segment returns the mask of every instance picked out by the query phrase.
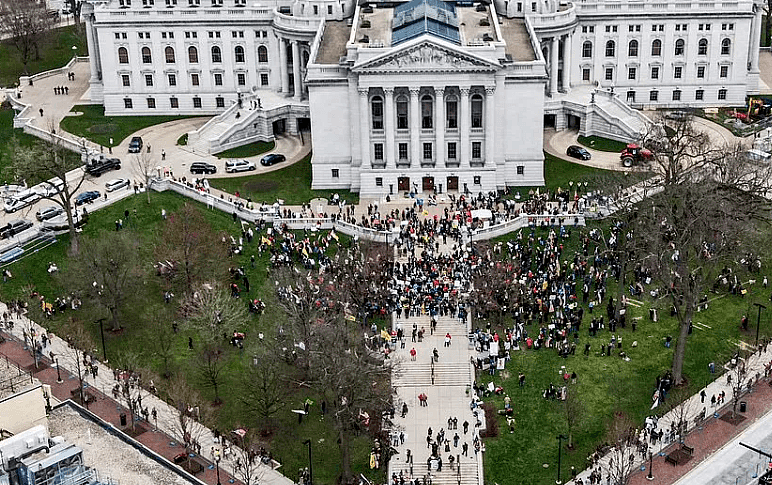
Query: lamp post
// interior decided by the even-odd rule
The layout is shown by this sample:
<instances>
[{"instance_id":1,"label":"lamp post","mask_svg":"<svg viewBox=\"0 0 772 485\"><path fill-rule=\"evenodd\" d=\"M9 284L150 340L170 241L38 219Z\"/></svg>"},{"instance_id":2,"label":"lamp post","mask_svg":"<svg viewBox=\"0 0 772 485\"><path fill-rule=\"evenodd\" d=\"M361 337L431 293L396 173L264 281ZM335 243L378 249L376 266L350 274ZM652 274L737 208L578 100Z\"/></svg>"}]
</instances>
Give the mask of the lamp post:
<instances>
[{"instance_id":1,"label":"lamp post","mask_svg":"<svg viewBox=\"0 0 772 485\"><path fill-rule=\"evenodd\" d=\"M306 444L308 448L309 470L309 477L308 484L306 485L313 485L313 477L312 458L311 441L310 439L306 439L303 444Z\"/></svg>"},{"instance_id":2,"label":"lamp post","mask_svg":"<svg viewBox=\"0 0 772 485\"><path fill-rule=\"evenodd\" d=\"M646 478L650 481L654 479L653 474L653 454L650 450L649 455L649 472Z\"/></svg>"},{"instance_id":3,"label":"lamp post","mask_svg":"<svg viewBox=\"0 0 772 485\"><path fill-rule=\"evenodd\" d=\"M218 453L215 458L216 471L217 481L217 485L221 485L219 470L219 463L221 459L219 453Z\"/></svg>"},{"instance_id":4,"label":"lamp post","mask_svg":"<svg viewBox=\"0 0 772 485\"><path fill-rule=\"evenodd\" d=\"M562 483L561 478L561 460L562 444L562 440L567 439L567 436L561 434L556 437L559 441L558 452L558 459L557 474L556 485L560 485Z\"/></svg>"},{"instance_id":5,"label":"lamp post","mask_svg":"<svg viewBox=\"0 0 772 485\"><path fill-rule=\"evenodd\" d=\"M58 363L58 358L55 359L57 370L57 383L61 384L63 381L60 374L60 367Z\"/></svg>"},{"instance_id":6,"label":"lamp post","mask_svg":"<svg viewBox=\"0 0 772 485\"><path fill-rule=\"evenodd\" d=\"M77 46L73 45L71 49L72 49L73 55L73 59L76 59L77 55Z\"/></svg>"},{"instance_id":7,"label":"lamp post","mask_svg":"<svg viewBox=\"0 0 772 485\"><path fill-rule=\"evenodd\" d=\"M99 323L100 332L102 345L103 349L103 353L104 363L108 363L108 358L106 353L105 336L104 338L103 323L105 319L106 318L101 318L96 321L96 323Z\"/></svg>"},{"instance_id":8,"label":"lamp post","mask_svg":"<svg viewBox=\"0 0 772 485\"><path fill-rule=\"evenodd\" d=\"M757 302L753 304L758 307L757 325L756 340L756 341L755 345L758 350L759 335L760 325L760 317L762 309L766 309L766 307L762 304Z\"/></svg>"}]
</instances>

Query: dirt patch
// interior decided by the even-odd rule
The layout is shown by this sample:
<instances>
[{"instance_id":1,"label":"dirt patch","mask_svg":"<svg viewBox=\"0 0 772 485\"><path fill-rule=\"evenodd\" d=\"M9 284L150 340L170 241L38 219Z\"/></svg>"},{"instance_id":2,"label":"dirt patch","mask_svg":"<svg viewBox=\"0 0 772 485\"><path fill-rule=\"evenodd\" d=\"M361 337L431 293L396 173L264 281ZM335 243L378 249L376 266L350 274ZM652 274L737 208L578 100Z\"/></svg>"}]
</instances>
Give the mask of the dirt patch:
<instances>
[{"instance_id":1,"label":"dirt patch","mask_svg":"<svg viewBox=\"0 0 772 485\"><path fill-rule=\"evenodd\" d=\"M117 124L107 123L102 124L98 124L90 126L87 131L94 134L107 134L116 132L118 128Z\"/></svg>"},{"instance_id":2,"label":"dirt patch","mask_svg":"<svg viewBox=\"0 0 772 485\"><path fill-rule=\"evenodd\" d=\"M279 184L277 182L269 180L255 180L244 183L244 192L264 192L271 191L277 189Z\"/></svg>"},{"instance_id":3,"label":"dirt patch","mask_svg":"<svg viewBox=\"0 0 772 485\"><path fill-rule=\"evenodd\" d=\"M743 422L747 418L739 413L738 413L733 417L731 410L720 417L721 420L736 426Z\"/></svg>"}]
</instances>

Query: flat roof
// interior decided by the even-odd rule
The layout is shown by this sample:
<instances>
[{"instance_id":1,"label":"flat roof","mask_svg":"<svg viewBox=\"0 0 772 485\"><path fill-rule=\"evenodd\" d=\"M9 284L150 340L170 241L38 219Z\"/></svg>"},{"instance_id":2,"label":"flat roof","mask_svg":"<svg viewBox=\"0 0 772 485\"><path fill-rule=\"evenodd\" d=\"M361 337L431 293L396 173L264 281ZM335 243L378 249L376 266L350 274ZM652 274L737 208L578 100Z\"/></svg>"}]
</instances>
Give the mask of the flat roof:
<instances>
[{"instance_id":1,"label":"flat roof","mask_svg":"<svg viewBox=\"0 0 772 485\"><path fill-rule=\"evenodd\" d=\"M320 64L333 64L338 65L341 57L346 55L346 44L350 35L351 28L348 24L346 20L340 21L334 21L326 20L322 38L317 53L315 63Z\"/></svg>"},{"instance_id":2,"label":"flat roof","mask_svg":"<svg viewBox=\"0 0 772 485\"><path fill-rule=\"evenodd\" d=\"M18 368L14 366L1 365L0 368L0 400L15 394L39 383L27 370L21 368L21 375Z\"/></svg>"},{"instance_id":3,"label":"flat roof","mask_svg":"<svg viewBox=\"0 0 772 485\"><path fill-rule=\"evenodd\" d=\"M503 39L506 44L505 52L514 62L531 61L536 60L536 56L531 43L529 34L523 19L511 18L513 19L504 18L500 18L500 28Z\"/></svg>"}]
</instances>

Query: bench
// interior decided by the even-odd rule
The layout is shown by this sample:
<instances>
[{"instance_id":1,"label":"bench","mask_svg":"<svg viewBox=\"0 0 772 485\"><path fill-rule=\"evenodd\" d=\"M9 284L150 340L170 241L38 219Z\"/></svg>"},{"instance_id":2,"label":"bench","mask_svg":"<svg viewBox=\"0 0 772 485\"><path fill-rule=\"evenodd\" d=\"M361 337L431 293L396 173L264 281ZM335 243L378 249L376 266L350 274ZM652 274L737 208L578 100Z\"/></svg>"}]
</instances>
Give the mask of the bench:
<instances>
[{"instance_id":1,"label":"bench","mask_svg":"<svg viewBox=\"0 0 772 485\"><path fill-rule=\"evenodd\" d=\"M684 443L682 443L681 446L681 451L689 455L690 456L692 456L694 451L694 447L690 447L688 446Z\"/></svg>"},{"instance_id":2,"label":"bench","mask_svg":"<svg viewBox=\"0 0 772 485\"><path fill-rule=\"evenodd\" d=\"M682 443L679 449L673 451L667 455L665 461L672 464L674 466L678 465L682 460L690 458L693 454L694 448Z\"/></svg>"}]
</instances>

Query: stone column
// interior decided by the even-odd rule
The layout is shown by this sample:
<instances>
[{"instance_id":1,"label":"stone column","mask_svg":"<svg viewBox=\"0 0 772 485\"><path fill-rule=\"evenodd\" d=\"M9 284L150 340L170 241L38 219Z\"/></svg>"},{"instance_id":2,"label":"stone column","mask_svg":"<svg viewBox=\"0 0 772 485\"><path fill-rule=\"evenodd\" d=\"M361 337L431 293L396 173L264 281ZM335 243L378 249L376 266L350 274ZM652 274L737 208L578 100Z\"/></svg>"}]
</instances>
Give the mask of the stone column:
<instances>
[{"instance_id":1,"label":"stone column","mask_svg":"<svg viewBox=\"0 0 772 485\"><path fill-rule=\"evenodd\" d=\"M410 117L411 115L410 126L411 154L411 166L413 167L420 166L421 155L420 142L420 130L421 132L420 119L419 92L419 88L410 88Z\"/></svg>"},{"instance_id":2,"label":"stone column","mask_svg":"<svg viewBox=\"0 0 772 485\"><path fill-rule=\"evenodd\" d=\"M759 54L762 26L762 18L763 10L759 5L754 5L755 13L752 23L752 31L749 43L750 49L749 58L750 68L750 72L755 73L760 72L759 67Z\"/></svg>"},{"instance_id":3,"label":"stone column","mask_svg":"<svg viewBox=\"0 0 772 485\"><path fill-rule=\"evenodd\" d=\"M485 154L484 161L487 163L494 164L495 142L495 124L494 115L495 103L494 99L495 91L495 86L489 86L485 88L486 95L484 108L485 112Z\"/></svg>"},{"instance_id":4,"label":"stone column","mask_svg":"<svg viewBox=\"0 0 772 485\"><path fill-rule=\"evenodd\" d=\"M385 87L384 90L385 96L384 105L385 129L386 145L385 150L386 164L387 168L396 168L395 151L395 125L394 94L394 87Z\"/></svg>"},{"instance_id":5,"label":"stone column","mask_svg":"<svg viewBox=\"0 0 772 485\"><path fill-rule=\"evenodd\" d=\"M293 71L294 95L294 99L300 101L302 94L302 84L300 64L301 64L301 56L299 47L299 43L296 39L290 42L292 47Z\"/></svg>"},{"instance_id":6,"label":"stone column","mask_svg":"<svg viewBox=\"0 0 772 485\"><path fill-rule=\"evenodd\" d=\"M563 92L567 93L570 91L571 81L570 77L572 64L572 34L570 33L564 36L563 53L563 69L562 76Z\"/></svg>"},{"instance_id":7,"label":"stone column","mask_svg":"<svg viewBox=\"0 0 772 485\"><path fill-rule=\"evenodd\" d=\"M88 14L86 18L86 23L87 43L89 55L90 73L91 76L90 83L95 83L99 82L99 69L98 64L99 60L93 30L93 14Z\"/></svg>"},{"instance_id":8,"label":"stone column","mask_svg":"<svg viewBox=\"0 0 772 485\"><path fill-rule=\"evenodd\" d=\"M461 86L460 89L459 114L460 122L459 127L460 145L459 156L460 168L470 168L470 145L469 141L470 127L470 111L469 100L470 88Z\"/></svg>"},{"instance_id":9,"label":"stone column","mask_svg":"<svg viewBox=\"0 0 772 485\"><path fill-rule=\"evenodd\" d=\"M445 116L444 87L435 87L435 117L434 121L435 139L435 150L434 150L436 165L438 167L444 167L446 162L445 155Z\"/></svg>"},{"instance_id":10,"label":"stone column","mask_svg":"<svg viewBox=\"0 0 772 485\"><path fill-rule=\"evenodd\" d=\"M559 61L558 56L559 42L559 38L553 35L550 50L550 59L551 57L550 66L550 95L555 96L558 92L558 65Z\"/></svg>"},{"instance_id":11,"label":"stone column","mask_svg":"<svg viewBox=\"0 0 772 485\"><path fill-rule=\"evenodd\" d=\"M361 129L361 135L360 142L362 166L368 169L371 168L370 159L370 128L371 128L368 104L369 89L365 88L361 88L358 90L359 96L359 117Z\"/></svg>"},{"instance_id":12,"label":"stone column","mask_svg":"<svg viewBox=\"0 0 772 485\"><path fill-rule=\"evenodd\" d=\"M279 47L280 66L281 88L281 93L285 95L289 93L289 82L287 60L287 50L286 41L284 38L278 37Z\"/></svg>"}]
</instances>

